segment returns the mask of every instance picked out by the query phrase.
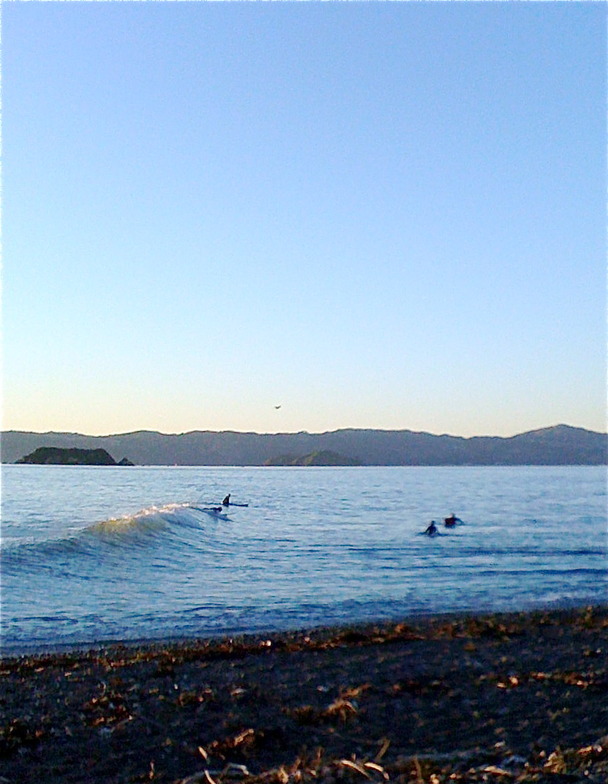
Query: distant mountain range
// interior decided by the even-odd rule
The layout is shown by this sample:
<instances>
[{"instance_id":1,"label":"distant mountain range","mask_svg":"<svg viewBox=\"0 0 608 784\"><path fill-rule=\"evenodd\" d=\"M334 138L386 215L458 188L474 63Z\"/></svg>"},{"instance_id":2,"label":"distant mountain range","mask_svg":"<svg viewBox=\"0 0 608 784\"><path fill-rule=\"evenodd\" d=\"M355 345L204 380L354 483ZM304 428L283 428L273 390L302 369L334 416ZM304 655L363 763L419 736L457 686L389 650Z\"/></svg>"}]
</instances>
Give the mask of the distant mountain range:
<instances>
[{"instance_id":1,"label":"distant mountain range","mask_svg":"<svg viewBox=\"0 0 608 784\"><path fill-rule=\"evenodd\" d=\"M1 432L1 459L3 463L12 463L41 447L93 449L104 448L114 457L125 456L137 465L208 465L259 466L279 460L286 455L309 455L316 452L334 452L356 463L384 466L395 465L603 465L608 463L608 434L562 425L558 425L507 437L479 436L468 438L402 430L345 429L315 434L305 432L268 434L226 431L196 431L180 434L164 434L153 431L143 431L107 436L89 436L75 433L7 431Z\"/></svg>"}]
</instances>

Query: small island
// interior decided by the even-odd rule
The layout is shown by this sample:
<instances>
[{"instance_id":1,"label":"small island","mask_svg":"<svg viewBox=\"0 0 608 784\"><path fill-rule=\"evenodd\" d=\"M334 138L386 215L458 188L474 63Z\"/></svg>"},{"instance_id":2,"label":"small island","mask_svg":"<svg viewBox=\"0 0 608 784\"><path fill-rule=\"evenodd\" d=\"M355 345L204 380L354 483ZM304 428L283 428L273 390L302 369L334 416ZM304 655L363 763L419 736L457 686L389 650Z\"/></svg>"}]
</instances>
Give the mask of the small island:
<instances>
[{"instance_id":1,"label":"small island","mask_svg":"<svg viewBox=\"0 0 608 784\"><path fill-rule=\"evenodd\" d=\"M64 448L54 447L39 447L33 452L17 460L16 464L61 465L118 466L134 466L132 462L125 457L120 462L116 462L106 450L101 448L95 449Z\"/></svg>"},{"instance_id":2,"label":"small island","mask_svg":"<svg viewBox=\"0 0 608 784\"><path fill-rule=\"evenodd\" d=\"M329 450L323 450L319 451L314 451L306 455L300 457L289 455L285 455L270 459L265 462L265 466L303 466L307 467L312 466L362 466L361 461L340 454Z\"/></svg>"}]
</instances>

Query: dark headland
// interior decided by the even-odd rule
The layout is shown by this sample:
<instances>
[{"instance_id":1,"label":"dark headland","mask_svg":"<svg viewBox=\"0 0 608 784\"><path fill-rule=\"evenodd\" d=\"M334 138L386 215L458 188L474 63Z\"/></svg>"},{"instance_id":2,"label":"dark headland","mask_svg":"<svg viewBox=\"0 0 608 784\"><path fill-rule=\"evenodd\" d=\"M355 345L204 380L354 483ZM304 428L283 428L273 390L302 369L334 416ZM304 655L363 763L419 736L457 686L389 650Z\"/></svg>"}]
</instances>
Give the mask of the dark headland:
<instances>
[{"instance_id":1,"label":"dark headland","mask_svg":"<svg viewBox=\"0 0 608 784\"><path fill-rule=\"evenodd\" d=\"M104 448L90 449L49 447L39 447L31 453L17 460L17 464L66 465L109 466L134 466L132 462L125 457L118 464Z\"/></svg>"},{"instance_id":2,"label":"dark headland","mask_svg":"<svg viewBox=\"0 0 608 784\"><path fill-rule=\"evenodd\" d=\"M530 784L605 784L608 779L608 607L484 616L445 616L368 626L220 640L104 647L87 651L7 658L0 662L0 782L123 784L134 782L201 784L351 784L445 784L483 782Z\"/></svg>"}]
</instances>

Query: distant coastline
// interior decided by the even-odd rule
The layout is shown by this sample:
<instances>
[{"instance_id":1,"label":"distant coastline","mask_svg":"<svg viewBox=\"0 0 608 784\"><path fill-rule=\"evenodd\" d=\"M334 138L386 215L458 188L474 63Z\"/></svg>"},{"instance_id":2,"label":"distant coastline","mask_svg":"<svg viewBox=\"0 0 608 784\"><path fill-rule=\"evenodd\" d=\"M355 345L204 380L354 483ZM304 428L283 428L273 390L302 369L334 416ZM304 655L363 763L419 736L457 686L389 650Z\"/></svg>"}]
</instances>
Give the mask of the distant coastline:
<instances>
[{"instance_id":1,"label":"distant coastline","mask_svg":"<svg viewBox=\"0 0 608 784\"><path fill-rule=\"evenodd\" d=\"M179 434L165 434L154 431L144 431L104 436L91 436L75 433L3 431L1 435L1 463L12 463L41 447L54 447L66 449L104 449L111 454L127 455L136 465L229 466L261 466L279 462L287 455L296 456L329 453L339 454L345 463L372 466L577 465L608 465L608 434L560 424L507 437L489 436L461 437L403 430L349 429L313 434L307 432L266 434L229 431L195 431Z\"/></svg>"}]
</instances>

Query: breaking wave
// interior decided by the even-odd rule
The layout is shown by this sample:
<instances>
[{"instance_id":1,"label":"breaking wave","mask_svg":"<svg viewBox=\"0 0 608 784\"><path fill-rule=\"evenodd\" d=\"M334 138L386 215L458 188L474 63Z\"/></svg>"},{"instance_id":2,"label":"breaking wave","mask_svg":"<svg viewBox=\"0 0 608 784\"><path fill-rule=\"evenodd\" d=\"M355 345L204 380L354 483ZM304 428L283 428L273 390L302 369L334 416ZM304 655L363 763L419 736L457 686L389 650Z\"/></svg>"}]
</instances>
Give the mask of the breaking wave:
<instances>
[{"instance_id":1,"label":"breaking wave","mask_svg":"<svg viewBox=\"0 0 608 784\"><path fill-rule=\"evenodd\" d=\"M3 574L7 575L18 572L22 576L31 571L66 569L69 563L71 576L86 568L87 561L108 563L117 559L127 560L136 551L150 551L155 548L181 549L193 546L200 547L205 543L205 531L217 521L230 521L229 515L215 513L189 503L174 503L161 506L152 506L136 513L96 522L75 532L56 538L33 542L24 542L3 545L0 555Z\"/></svg>"}]
</instances>

